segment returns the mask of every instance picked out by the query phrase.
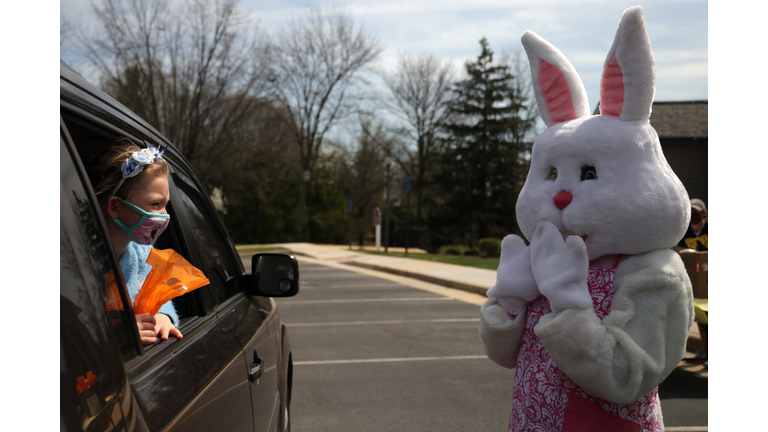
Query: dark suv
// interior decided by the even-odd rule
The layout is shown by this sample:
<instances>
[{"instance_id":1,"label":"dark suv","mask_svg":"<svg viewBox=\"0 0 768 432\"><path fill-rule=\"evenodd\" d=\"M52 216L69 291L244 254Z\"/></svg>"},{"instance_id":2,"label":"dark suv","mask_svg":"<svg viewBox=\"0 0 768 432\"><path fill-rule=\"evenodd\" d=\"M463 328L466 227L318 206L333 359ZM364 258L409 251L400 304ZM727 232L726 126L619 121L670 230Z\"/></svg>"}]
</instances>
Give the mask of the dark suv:
<instances>
[{"instance_id":1,"label":"dark suv","mask_svg":"<svg viewBox=\"0 0 768 432\"><path fill-rule=\"evenodd\" d=\"M247 272L209 197L182 155L153 127L81 77L62 61L60 68L60 404L61 431L288 431L292 373L292 356L286 328L271 297L296 295L299 286L298 265L293 255L262 254L252 257L252 272ZM84 168L91 156L102 154L118 137L127 137L137 144L170 145L164 156L171 168L169 213L172 221L154 247L175 250L206 274L211 284L172 300L180 317L181 340L173 337L150 346L142 345L113 246ZM105 276L114 269L124 308L117 316L106 310Z\"/></svg>"}]
</instances>

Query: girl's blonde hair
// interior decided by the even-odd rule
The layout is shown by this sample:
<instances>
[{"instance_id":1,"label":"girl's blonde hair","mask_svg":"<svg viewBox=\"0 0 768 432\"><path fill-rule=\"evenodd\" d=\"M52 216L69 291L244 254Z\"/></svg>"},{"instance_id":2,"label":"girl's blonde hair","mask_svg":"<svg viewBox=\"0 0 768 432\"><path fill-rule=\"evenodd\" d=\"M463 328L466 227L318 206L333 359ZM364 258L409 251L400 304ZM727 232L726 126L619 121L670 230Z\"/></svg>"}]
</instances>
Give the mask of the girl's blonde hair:
<instances>
[{"instance_id":1,"label":"girl's blonde hair","mask_svg":"<svg viewBox=\"0 0 768 432\"><path fill-rule=\"evenodd\" d=\"M96 159L88 170L88 174L98 200L103 205L110 196L110 194L123 177L121 167L135 152L140 151L140 147L127 138L119 138L107 152ZM169 168L165 160L161 158L156 158L153 163L144 166L142 171L137 175L126 179L114 194L122 199L129 200L138 188L138 178L145 176L168 176Z\"/></svg>"}]
</instances>

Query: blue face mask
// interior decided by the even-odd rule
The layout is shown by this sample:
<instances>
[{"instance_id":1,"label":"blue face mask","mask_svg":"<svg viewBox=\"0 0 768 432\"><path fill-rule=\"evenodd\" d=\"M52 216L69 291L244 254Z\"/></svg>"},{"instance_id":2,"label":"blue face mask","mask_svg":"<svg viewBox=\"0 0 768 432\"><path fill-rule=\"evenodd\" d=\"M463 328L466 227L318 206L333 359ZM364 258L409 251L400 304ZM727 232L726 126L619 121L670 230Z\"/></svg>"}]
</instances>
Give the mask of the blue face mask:
<instances>
[{"instance_id":1,"label":"blue face mask","mask_svg":"<svg viewBox=\"0 0 768 432\"><path fill-rule=\"evenodd\" d=\"M142 216L137 223L131 227L127 227L123 222L116 218L112 218L114 222L130 236L131 240L139 244L146 245L153 245L167 227L170 221L170 215L147 212L131 203L116 196L115 197Z\"/></svg>"}]
</instances>

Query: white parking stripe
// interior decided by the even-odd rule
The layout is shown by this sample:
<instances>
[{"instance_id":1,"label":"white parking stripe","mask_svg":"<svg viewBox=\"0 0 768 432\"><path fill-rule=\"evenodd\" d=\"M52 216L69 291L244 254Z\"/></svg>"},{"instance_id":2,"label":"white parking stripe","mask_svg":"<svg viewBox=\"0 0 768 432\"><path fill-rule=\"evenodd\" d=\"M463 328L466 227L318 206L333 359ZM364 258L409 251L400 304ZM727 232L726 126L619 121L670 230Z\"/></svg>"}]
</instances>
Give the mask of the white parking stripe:
<instances>
[{"instance_id":1,"label":"white parking stripe","mask_svg":"<svg viewBox=\"0 0 768 432\"><path fill-rule=\"evenodd\" d=\"M445 297L408 297L404 298L381 298L347 299L310 300L284 300L279 304L283 305L308 304L347 303L381 302L399 302L422 301L447 301L454 300L453 298Z\"/></svg>"},{"instance_id":2,"label":"white parking stripe","mask_svg":"<svg viewBox=\"0 0 768 432\"><path fill-rule=\"evenodd\" d=\"M455 356L433 357L392 358L369 359L345 360L336 360L314 361L301 361L292 363L299 366L308 365L324 365L347 364L372 363L404 362L415 361L430 361L453 360L466 360L487 359L487 356L483 355L475 355L471 356Z\"/></svg>"},{"instance_id":3,"label":"white parking stripe","mask_svg":"<svg viewBox=\"0 0 768 432\"><path fill-rule=\"evenodd\" d=\"M479 322L479 318L457 318L455 319L441 319L419 320L402 320L380 321L365 321L343 322L332 322L310 323L286 323L286 326L291 327L313 327L322 326L359 325L370 325L393 324L407 324L430 323L442 323L465 322Z\"/></svg>"},{"instance_id":4,"label":"white parking stripe","mask_svg":"<svg viewBox=\"0 0 768 432\"><path fill-rule=\"evenodd\" d=\"M708 431L708 426L679 426L675 427L664 427L665 432L691 432Z\"/></svg>"},{"instance_id":5,"label":"white parking stripe","mask_svg":"<svg viewBox=\"0 0 768 432\"><path fill-rule=\"evenodd\" d=\"M344 283L334 282L334 285L324 285L326 284L320 286L323 289L335 289L339 288L348 289L366 289L373 288L380 289L407 288L407 286L400 284L393 283L383 284L368 284L362 285L359 283ZM309 286L317 288L318 286L317 284L313 284ZM301 288L305 288L305 284L301 284Z\"/></svg>"}]
</instances>

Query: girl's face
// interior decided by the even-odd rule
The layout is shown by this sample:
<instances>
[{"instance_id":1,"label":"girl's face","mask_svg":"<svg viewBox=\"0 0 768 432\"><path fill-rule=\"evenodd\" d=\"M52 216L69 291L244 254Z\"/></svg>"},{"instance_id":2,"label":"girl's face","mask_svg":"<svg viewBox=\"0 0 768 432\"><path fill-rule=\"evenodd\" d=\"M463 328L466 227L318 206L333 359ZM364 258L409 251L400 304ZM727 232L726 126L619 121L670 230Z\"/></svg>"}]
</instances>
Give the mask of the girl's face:
<instances>
[{"instance_id":1,"label":"girl's face","mask_svg":"<svg viewBox=\"0 0 768 432\"><path fill-rule=\"evenodd\" d=\"M147 212L162 214L167 214L166 206L169 201L169 184L166 176L143 176L138 180L138 184L135 193L125 199L131 203ZM119 219L127 226L132 226L139 221L141 215L126 205L120 203L121 208Z\"/></svg>"}]
</instances>

